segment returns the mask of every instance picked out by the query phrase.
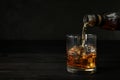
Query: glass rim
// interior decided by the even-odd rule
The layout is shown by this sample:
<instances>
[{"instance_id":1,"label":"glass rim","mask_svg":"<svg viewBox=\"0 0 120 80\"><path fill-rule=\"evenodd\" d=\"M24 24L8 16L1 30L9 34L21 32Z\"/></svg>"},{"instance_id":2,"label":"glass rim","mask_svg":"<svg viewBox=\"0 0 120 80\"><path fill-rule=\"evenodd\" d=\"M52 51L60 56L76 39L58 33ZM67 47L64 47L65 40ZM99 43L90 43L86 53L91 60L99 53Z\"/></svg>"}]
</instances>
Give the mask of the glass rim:
<instances>
[{"instance_id":1,"label":"glass rim","mask_svg":"<svg viewBox=\"0 0 120 80\"><path fill-rule=\"evenodd\" d=\"M80 36L81 37L83 35L79 34L67 34L65 35L71 37ZM98 36L95 34L86 34L84 35L94 36Z\"/></svg>"},{"instance_id":2,"label":"glass rim","mask_svg":"<svg viewBox=\"0 0 120 80\"><path fill-rule=\"evenodd\" d=\"M98 36L95 34L86 34L84 35L94 36Z\"/></svg>"},{"instance_id":3,"label":"glass rim","mask_svg":"<svg viewBox=\"0 0 120 80\"><path fill-rule=\"evenodd\" d=\"M66 36L72 36L70 37L74 36L72 37L78 36L82 36L79 34L66 34Z\"/></svg>"}]
</instances>

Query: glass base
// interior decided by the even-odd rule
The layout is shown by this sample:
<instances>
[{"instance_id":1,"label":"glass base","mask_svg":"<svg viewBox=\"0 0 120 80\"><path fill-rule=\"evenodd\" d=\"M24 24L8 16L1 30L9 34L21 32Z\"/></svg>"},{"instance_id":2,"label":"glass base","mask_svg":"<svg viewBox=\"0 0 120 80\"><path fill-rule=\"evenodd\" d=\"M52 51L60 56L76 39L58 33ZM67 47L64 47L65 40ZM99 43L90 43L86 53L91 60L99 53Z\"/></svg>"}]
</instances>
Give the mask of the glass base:
<instances>
[{"instance_id":1,"label":"glass base","mask_svg":"<svg viewBox=\"0 0 120 80\"><path fill-rule=\"evenodd\" d=\"M90 69L85 69L75 68L67 66L67 71L71 73L84 74L94 74L96 72L96 68Z\"/></svg>"}]
</instances>

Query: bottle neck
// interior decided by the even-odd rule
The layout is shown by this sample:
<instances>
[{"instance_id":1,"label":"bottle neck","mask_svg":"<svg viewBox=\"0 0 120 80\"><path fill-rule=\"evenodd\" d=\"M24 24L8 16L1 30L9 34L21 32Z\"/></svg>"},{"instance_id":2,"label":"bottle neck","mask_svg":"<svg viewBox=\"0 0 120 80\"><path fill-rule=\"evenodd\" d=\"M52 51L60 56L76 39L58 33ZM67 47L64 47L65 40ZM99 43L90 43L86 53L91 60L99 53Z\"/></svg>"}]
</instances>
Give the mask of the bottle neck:
<instances>
[{"instance_id":1,"label":"bottle neck","mask_svg":"<svg viewBox=\"0 0 120 80\"><path fill-rule=\"evenodd\" d=\"M88 23L88 26L92 27L101 25L103 17L100 15L99 14L95 15L94 14L92 15L87 15L83 17L83 21L84 23Z\"/></svg>"}]
</instances>

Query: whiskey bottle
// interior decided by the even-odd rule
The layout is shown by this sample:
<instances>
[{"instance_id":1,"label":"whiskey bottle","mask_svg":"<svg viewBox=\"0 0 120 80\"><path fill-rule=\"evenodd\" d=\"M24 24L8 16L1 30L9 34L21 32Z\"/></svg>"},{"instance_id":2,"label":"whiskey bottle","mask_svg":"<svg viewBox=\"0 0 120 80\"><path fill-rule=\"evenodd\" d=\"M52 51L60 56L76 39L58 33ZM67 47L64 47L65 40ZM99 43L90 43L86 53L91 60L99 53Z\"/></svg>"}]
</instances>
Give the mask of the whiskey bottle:
<instances>
[{"instance_id":1,"label":"whiskey bottle","mask_svg":"<svg viewBox=\"0 0 120 80\"><path fill-rule=\"evenodd\" d=\"M98 14L89 14L84 16L83 19L83 23L87 23L87 26L92 27L99 27L106 30L120 30L120 13L118 12L110 12L112 13Z\"/></svg>"}]
</instances>

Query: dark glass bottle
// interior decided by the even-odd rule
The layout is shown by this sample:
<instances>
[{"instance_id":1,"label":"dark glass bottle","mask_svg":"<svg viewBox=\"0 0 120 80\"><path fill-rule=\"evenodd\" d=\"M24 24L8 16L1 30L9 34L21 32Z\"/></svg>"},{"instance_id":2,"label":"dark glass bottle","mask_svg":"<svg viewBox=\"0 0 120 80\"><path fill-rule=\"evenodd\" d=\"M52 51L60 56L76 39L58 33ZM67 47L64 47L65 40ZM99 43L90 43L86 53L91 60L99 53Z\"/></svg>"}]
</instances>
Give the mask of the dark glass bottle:
<instances>
[{"instance_id":1,"label":"dark glass bottle","mask_svg":"<svg viewBox=\"0 0 120 80\"><path fill-rule=\"evenodd\" d=\"M120 30L120 13L118 12L112 12L112 13L98 14L94 14L86 15L83 17L83 21L84 23L88 23L88 25L86 26L93 27L97 26L103 28L101 29L110 30Z\"/></svg>"}]
</instances>

